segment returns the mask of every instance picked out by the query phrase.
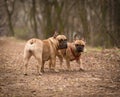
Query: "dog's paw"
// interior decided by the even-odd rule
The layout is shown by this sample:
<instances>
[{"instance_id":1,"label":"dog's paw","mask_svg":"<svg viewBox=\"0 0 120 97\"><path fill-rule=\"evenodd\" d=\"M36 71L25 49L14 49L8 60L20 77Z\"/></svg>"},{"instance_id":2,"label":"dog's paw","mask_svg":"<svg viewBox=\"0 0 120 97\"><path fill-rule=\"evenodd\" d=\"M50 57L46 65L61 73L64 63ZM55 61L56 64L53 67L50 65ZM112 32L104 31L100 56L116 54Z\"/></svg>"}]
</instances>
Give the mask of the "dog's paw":
<instances>
[{"instance_id":1,"label":"dog's paw","mask_svg":"<svg viewBox=\"0 0 120 97\"><path fill-rule=\"evenodd\" d=\"M50 71L58 73L56 72L60 72L59 71L58 69L51 68Z\"/></svg>"},{"instance_id":2,"label":"dog's paw","mask_svg":"<svg viewBox=\"0 0 120 97\"><path fill-rule=\"evenodd\" d=\"M43 73L46 71L42 70L40 71Z\"/></svg>"},{"instance_id":3,"label":"dog's paw","mask_svg":"<svg viewBox=\"0 0 120 97\"><path fill-rule=\"evenodd\" d=\"M83 71L81 72L86 71L82 68L80 68L79 71Z\"/></svg>"},{"instance_id":4,"label":"dog's paw","mask_svg":"<svg viewBox=\"0 0 120 97\"><path fill-rule=\"evenodd\" d=\"M66 70L70 72L71 71L73 71L73 69L69 68Z\"/></svg>"},{"instance_id":5,"label":"dog's paw","mask_svg":"<svg viewBox=\"0 0 120 97\"><path fill-rule=\"evenodd\" d=\"M57 74L59 71L58 69L54 69L54 70Z\"/></svg>"},{"instance_id":6,"label":"dog's paw","mask_svg":"<svg viewBox=\"0 0 120 97\"><path fill-rule=\"evenodd\" d=\"M64 70L64 67L62 66L61 65L60 70Z\"/></svg>"},{"instance_id":7,"label":"dog's paw","mask_svg":"<svg viewBox=\"0 0 120 97\"><path fill-rule=\"evenodd\" d=\"M41 72L39 72L40 77L43 73Z\"/></svg>"},{"instance_id":8,"label":"dog's paw","mask_svg":"<svg viewBox=\"0 0 120 97\"><path fill-rule=\"evenodd\" d=\"M26 76L29 74L25 73L23 74Z\"/></svg>"}]
</instances>

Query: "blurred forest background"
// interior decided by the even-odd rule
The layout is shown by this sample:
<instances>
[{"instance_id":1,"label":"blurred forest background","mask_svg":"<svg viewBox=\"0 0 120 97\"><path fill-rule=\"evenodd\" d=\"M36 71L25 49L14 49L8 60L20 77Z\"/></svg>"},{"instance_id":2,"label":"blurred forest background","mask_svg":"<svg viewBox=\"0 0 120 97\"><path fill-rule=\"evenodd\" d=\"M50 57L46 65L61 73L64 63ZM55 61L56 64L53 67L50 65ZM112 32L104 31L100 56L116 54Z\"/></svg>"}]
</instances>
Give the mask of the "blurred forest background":
<instances>
[{"instance_id":1,"label":"blurred forest background","mask_svg":"<svg viewBox=\"0 0 120 97\"><path fill-rule=\"evenodd\" d=\"M59 31L60 34L65 34L70 42L72 40L74 32L78 33L81 37L84 37L88 45L95 46L101 46L107 48L113 47L117 47L120 48L120 0L0 0L0 36L11 36L23 39L29 39L33 37L38 37L36 38L44 39L49 37L52 36L55 30Z\"/></svg>"}]
</instances>

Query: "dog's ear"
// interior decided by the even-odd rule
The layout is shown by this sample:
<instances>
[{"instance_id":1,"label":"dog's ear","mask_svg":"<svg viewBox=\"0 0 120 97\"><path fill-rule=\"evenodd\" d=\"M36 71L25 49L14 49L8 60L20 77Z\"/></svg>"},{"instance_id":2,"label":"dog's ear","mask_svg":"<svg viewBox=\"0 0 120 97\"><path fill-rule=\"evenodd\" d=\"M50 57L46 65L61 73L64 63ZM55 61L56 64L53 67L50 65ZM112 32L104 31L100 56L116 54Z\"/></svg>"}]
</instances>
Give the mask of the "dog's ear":
<instances>
[{"instance_id":1,"label":"dog's ear","mask_svg":"<svg viewBox=\"0 0 120 97\"><path fill-rule=\"evenodd\" d=\"M74 41L79 39L78 35L76 34L78 33L74 34L73 39Z\"/></svg>"},{"instance_id":2,"label":"dog's ear","mask_svg":"<svg viewBox=\"0 0 120 97\"><path fill-rule=\"evenodd\" d=\"M84 37L82 37L81 40L85 41Z\"/></svg>"},{"instance_id":3,"label":"dog's ear","mask_svg":"<svg viewBox=\"0 0 120 97\"><path fill-rule=\"evenodd\" d=\"M55 32L53 36L55 38L58 36L58 32L55 31Z\"/></svg>"},{"instance_id":4,"label":"dog's ear","mask_svg":"<svg viewBox=\"0 0 120 97\"><path fill-rule=\"evenodd\" d=\"M86 45L86 41L84 37L82 37L81 40L85 42Z\"/></svg>"}]
</instances>

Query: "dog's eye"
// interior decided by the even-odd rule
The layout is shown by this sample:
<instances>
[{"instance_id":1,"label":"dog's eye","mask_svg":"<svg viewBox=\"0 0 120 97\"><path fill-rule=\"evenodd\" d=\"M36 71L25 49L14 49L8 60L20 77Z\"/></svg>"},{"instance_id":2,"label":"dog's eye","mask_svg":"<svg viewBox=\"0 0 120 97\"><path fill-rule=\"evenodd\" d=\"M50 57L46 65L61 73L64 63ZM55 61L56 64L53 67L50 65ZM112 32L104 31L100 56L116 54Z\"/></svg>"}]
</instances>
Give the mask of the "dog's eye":
<instances>
[{"instance_id":1,"label":"dog's eye","mask_svg":"<svg viewBox=\"0 0 120 97\"><path fill-rule=\"evenodd\" d=\"M80 45L83 47L84 47L84 45Z\"/></svg>"},{"instance_id":2,"label":"dog's eye","mask_svg":"<svg viewBox=\"0 0 120 97\"><path fill-rule=\"evenodd\" d=\"M67 39L64 39L64 41L67 41Z\"/></svg>"},{"instance_id":3,"label":"dog's eye","mask_svg":"<svg viewBox=\"0 0 120 97\"><path fill-rule=\"evenodd\" d=\"M60 39L59 42L63 41L63 39Z\"/></svg>"},{"instance_id":4,"label":"dog's eye","mask_svg":"<svg viewBox=\"0 0 120 97\"><path fill-rule=\"evenodd\" d=\"M79 46L79 44L74 44L77 46Z\"/></svg>"}]
</instances>

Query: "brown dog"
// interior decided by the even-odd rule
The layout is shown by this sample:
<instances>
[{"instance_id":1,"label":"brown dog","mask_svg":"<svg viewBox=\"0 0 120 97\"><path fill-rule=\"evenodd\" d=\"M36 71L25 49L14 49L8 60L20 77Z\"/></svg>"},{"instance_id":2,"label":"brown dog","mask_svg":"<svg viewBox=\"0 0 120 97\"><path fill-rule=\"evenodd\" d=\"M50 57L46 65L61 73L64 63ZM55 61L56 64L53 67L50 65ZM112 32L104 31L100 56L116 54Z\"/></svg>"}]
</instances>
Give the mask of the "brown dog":
<instances>
[{"instance_id":1,"label":"brown dog","mask_svg":"<svg viewBox=\"0 0 120 97\"><path fill-rule=\"evenodd\" d=\"M28 40L25 46L24 51L24 63L25 67L24 74L27 75L27 70L28 62L31 56L34 56L37 60L39 64L37 66L37 70L38 74L42 75L40 74L43 74L40 72L44 72L44 65L45 61L51 60L50 61L52 65L54 70L57 71L55 70L55 66L56 58L57 50L67 48L67 38L63 35L57 35L56 33L52 36L54 37L51 37L45 40L35 39L36 38ZM40 69L41 66L41 71Z\"/></svg>"},{"instance_id":2,"label":"brown dog","mask_svg":"<svg viewBox=\"0 0 120 97\"><path fill-rule=\"evenodd\" d=\"M76 61L79 65L80 67L79 68L80 70L84 70L82 65L82 61L80 57L81 57L81 54L84 50L85 45L85 41L81 39L81 40L77 38L76 39L76 35L74 41L75 42L69 43L68 42L68 46L67 49L59 50L57 55L60 61L61 68L62 68L63 58L67 61L66 62L68 70L71 70L70 63L70 61L76 60Z\"/></svg>"}]
</instances>

